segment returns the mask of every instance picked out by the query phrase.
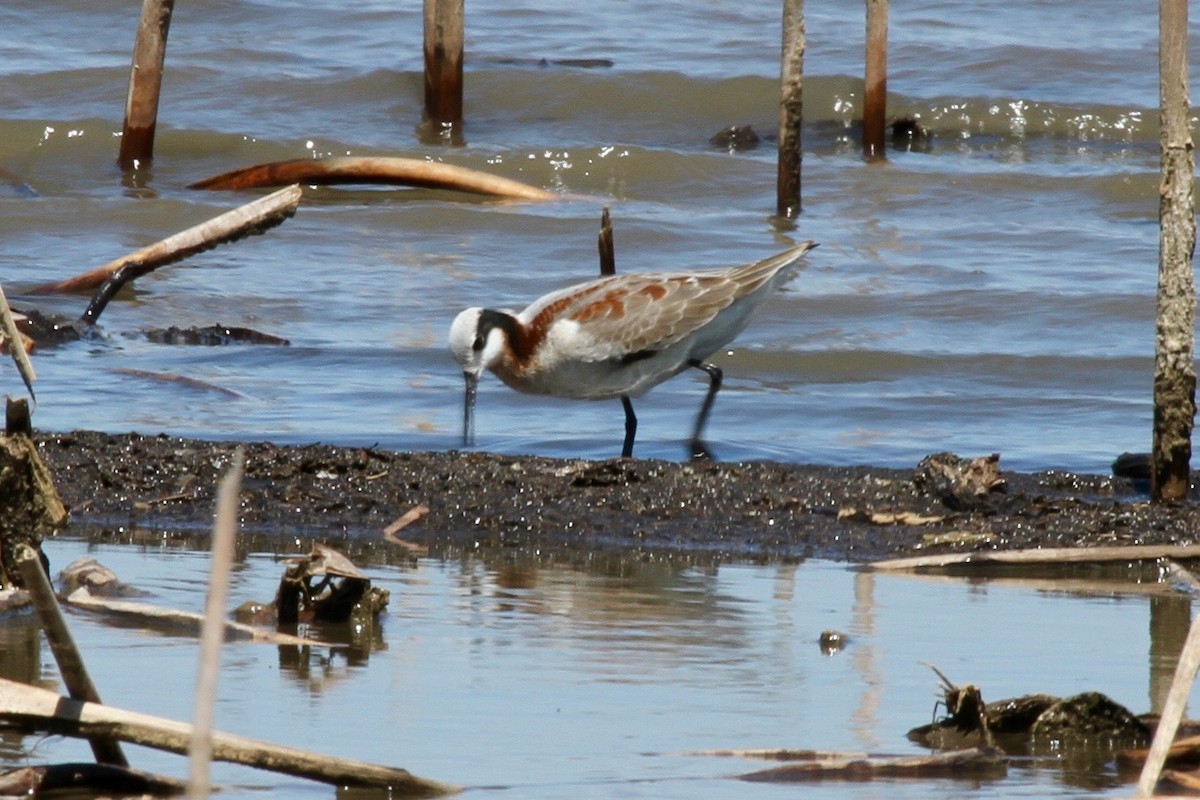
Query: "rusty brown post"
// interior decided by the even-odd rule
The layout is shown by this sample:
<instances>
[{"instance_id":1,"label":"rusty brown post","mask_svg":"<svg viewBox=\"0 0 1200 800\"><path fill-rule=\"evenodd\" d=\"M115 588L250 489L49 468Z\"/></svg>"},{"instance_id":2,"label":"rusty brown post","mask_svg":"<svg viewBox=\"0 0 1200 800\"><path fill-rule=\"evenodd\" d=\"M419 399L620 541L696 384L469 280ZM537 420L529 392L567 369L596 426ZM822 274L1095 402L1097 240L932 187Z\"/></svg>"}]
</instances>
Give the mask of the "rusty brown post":
<instances>
[{"instance_id":1,"label":"rusty brown post","mask_svg":"<svg viewBox=\"0 0 1200 800\"><path fill-rule=\"evenodd\" d=\"M783 0L782 35L780 117L778 144L777 190L777 216L785 218L793 218L801 211L801 138L803 66L803 57L806 44L803 11L803 0Z\"/></svg>"},{"instance_id":2,"label":"rusty brown post","mask_svg":"<svg viewBox=\"0 0 1200 800\"><path fill-rule=\"evenodd\" d=\"M1151 493L1153 501L1181 500L1188 495L1191 439L1195 413L1194 330L1196 302L1192 261L1196 238L1195 215L1195 172L1193 148L1189 127L1187 36L1188 16L1187 0L1160 0L1160 127L1161 177L1159 189L1160 238L1157 300Z\"/></svg>"},{"instance_id":3,"label":"rusty brown post","mask_svg":"<svg viewBox=\"0 0 1200 800\"><path fill-rule=\"evenodd\" d=\"M886 116L888 0L866 0L866 40L862 152L869 159L886 158L885 140Z\"/></svg>"},{"instance_id":4,"label":"rusty brown post","mask_svg":"<svg viewBox=\"0 0 1200 800\"><path fill-rule=\"evenodd\" d=\"M463 94L464 0L424 0L424 73L425 123L428 127L428 140L436 142L462 143Z\"/></svg>"},{"instance_id":5,"label":"rusty brown post","mask_svg":"<svg viewBox=\"0 0 1200 800\"><path fill-rule=\"evenodd\" d=\"M152 159L164 59L174 0L144 0L134 47L122 136L119 150L118 163L123 170L147 167Z\"/></svg>"}]
</instances>

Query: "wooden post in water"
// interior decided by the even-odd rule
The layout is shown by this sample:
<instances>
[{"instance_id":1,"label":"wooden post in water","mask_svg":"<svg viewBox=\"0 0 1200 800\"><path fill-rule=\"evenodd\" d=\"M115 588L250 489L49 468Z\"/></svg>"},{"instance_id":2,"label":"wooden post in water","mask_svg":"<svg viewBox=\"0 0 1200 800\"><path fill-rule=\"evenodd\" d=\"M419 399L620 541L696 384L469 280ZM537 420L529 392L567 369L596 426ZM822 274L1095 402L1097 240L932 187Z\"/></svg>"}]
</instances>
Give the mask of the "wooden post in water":
<instances>
[{"instance_id":1,"label":"wooden post in water","mask_svg":"<svg viewBox=\"0 0 1200 800\"><path fill-rule=\"evenodd\" d=\"M144 0L133 55L123 130L119 151L118 164L124 170L146 167L152 159L165 50L174 0Z\"/></svg>"},{"instance_id":2,"label":"wooden post in water","mask_svg":"<svg viewBox=\"0 0 1200 800\"><path fill-rule=\"evenodd\" d=\"M612 225L609 209L606 205L602 213L601 226L598 238L598 246L600 263L599 272L601 277L615 275L615 254Z\"/></svg>"},{"instance_id":3,"label":"wooden post in water","mask_svg":"<svg viewBox=\"0 0 1200 800\"><path fill-rule=\"evenodd\" d=\"M782 20L781 92L780 97L780 121L778 141L777 216L792 219L801 211L801 138L803 66L803 57L806 44L803 13L803 0L784 0Z\"/></svg>"},{"instance_id":4,"label":"wooden post in water","mask_svg":"<svg viewBox=\"0 0 1200 800\"><path fill-rule=\"evenodd\" d=\"M888 0L866 0L866 40L862 151L867 159L886 159L885 139L886 117Z\"/></svg>"},{"instance_id":5,"label":"wooden post in water","mask_svg":"<svg viewBox=\"0 0 1200 800\"><path fill-rule=\"evenodd\" d=\"M430 141L460 144L462 140L463 96L464 0L424 0L424 86L426 123Z\"/></svg>"},{"instance_id":6,"label":"wooden post in water","mask_svg":"<svg viewBox=\"0 0 1200 800\"><path fill-rule=\"evenodd\" d=\"M1160 241L1157 299L1151 494L1154 501L1182 500L1188 495L1191 440L1195 411L1194 328L1196 303L1192 262L1196 238L1194 156L1189 124L1187 37L1188 21L1187 0L1160 0L1160 124L1161 178L1159 192Z\"/></svg>"}]
</instances>

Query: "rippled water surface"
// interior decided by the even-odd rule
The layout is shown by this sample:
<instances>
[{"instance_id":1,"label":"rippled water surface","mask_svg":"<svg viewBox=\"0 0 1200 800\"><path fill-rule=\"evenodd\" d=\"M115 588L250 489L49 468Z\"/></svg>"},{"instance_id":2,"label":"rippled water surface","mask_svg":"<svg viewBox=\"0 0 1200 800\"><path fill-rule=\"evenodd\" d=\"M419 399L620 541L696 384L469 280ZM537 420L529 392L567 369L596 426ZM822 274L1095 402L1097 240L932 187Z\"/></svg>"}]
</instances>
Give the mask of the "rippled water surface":
<instances>
[{"instance_id":1,"label":"rippled water surface","mask_svg":"<svg viewBox=\"0 0 1200 800\"><path fill-rule=\"evenodd\" d=\"M450 319L465 305L522 306L552 288L595 274L599 212L612 207L619 271L728 265L757 259L808 237L820 242L807 267L718 360L728 376L708 431L718 457L909 466L929 451L1001 452L1008 468L1105 471L1117 452L1148 449L1157 239L1157 25L1154 4L1018 2L980 6L927 0L897 5L891 15L890 114L918 116L934 135L927 147L893 151L885 164L864 163L853 124L861 104L862 4L808 2L802 214L794 227L772 218L780 8L740 3L468 3L465 147L430 147L417 140L422 98L420 4L219 0L174 11L153 167L125 177L115 167L137 3L7 2L0 11L0 163L21 185L0 187L0 278L16 304L77 316L86 298L21 298L21 289L98 265L247 201L255 195L186 190L191 181L251 163L308 156L381 154L433 158L495 172L558 191L563 199L545 204L481 202L433 191L352 187L309 189L297 217L262 237L220 248L144 278L104 314L102 337L40 353L37 424L50 431L76 428L442 449L459 445L461 379L443 344ZM488 380L480 395L478 446L501 451L600 457L617 454L622 428L620 405L523 398ZM705 387L698 373L679 377L639 401L639 455L677 458ZM250 326L291 340L289 348L168 346L138 338L144 328L217 324ZM730 154L707 141L724 126L750 124L766 139L757 150ZM212 388L133 376L127 370L187 376ZM560 59L608 59L607 69L553 66Z\"/></svg>"},{"instance_id":2,"label":"rippled water surface","mask_svg":"<svg viewBox=\"0 0 1200 800\"><path fill-rule=\"evenodd\" d=\"M696 751L733 748L816 749L910 755L923 753L904 733L931 720L938 683L928 661L959 683L976 683L989 701L1039 691L1063 695L1099 690L1138 713L1161 706L1187 626L1189 599L1152 582L1139 586L1081 572L1039 580L975 580L867 574L824 562L761 566L665 558L480 552L434 556L409 563L360 562L376 586L390 590L391 602L371 642L303 650L244 642L225 645L216 714L218 729L320 752L408 768L416 774L469 787L466 797L582 798L766 798L808 796L824 798L1119 797L1132 793L1110 766L1087 773L1058 758L1015 759L1006 778L991 781L829 782L800 787L741 783L730 776L772 766L769 762L699 755ZM191 719L197 642L185 633L109 623L89 612L69 612L70 623L103 699L110 704L177 719ZM55 539L45 548L57 569L83 554L95 557L160 604L201 612L209 555L151 539L135 545ZM50 652L32 626L10 617L0 629L2 675L62 690ZM223 797L333 796L327 787L220 763L213 769ZM230 604L271 599L283 568L277 557L247 541L234 570ZM0 736L0 766L90 759L88 748L78 741ZM181 757L133 747L128 753L135 766L172 775L187 773ZM824 629L844 632L850 644L834 656L822 655L817 640Z\"/></svg>"}]
</instances>

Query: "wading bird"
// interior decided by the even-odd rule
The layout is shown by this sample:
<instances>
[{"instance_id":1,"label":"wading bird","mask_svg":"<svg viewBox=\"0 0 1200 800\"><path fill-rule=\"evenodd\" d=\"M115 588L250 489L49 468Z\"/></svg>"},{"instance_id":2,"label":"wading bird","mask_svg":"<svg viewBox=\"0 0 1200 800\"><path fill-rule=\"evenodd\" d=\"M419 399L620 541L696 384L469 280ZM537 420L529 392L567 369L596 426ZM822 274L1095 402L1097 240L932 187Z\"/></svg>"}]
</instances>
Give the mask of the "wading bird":
<instances>
[{"instance_id":1,"label":"wading bird","mask_svg":"<svg viewBox=\"0 0 1200 800\"><path fill-rule=\"evenodd\" d=\"M519 313L475 307L462 311L450 325L449 347L463 371L466 384L464 403L464 445L473 444L475 392L480 373L487 368L509 386L521 392L584 399L621 399L627 427L621 456L631 458L637 423L630 399L692 366L708 373L711 383L698 415L689 445L693 458L711 457L701 436L722 379L722 371L705 360L741 332L762 302L794 273L799 261L816 243L809 241L762 261L731 268L611 276L572 286L543 296Z\"/></svg>"}]
</instances>

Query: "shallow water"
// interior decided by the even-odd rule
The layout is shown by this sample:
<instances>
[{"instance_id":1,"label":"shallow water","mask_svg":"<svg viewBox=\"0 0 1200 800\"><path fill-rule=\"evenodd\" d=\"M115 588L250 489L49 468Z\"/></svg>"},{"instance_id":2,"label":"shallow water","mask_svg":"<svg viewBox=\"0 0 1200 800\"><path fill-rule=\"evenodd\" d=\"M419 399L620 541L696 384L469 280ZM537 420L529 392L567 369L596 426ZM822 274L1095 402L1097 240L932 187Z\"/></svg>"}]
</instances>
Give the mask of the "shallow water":
<instances>
[{"instance_id":1,"label":"shallow water","mask_svg":"<svg viewBox=\"0 0 1200 800\"><path fill-rule=\"evenodd\" d=\"M729 776L772 766L769 762L695 755L694 751L731 748L823 749L913 755L923 752L903 735L932 718L938 679L922 662L933 663L957 683L976 683L990 701L1038 690L1063 695L1099 690L1138 713L1161 706L1188 623L1189 600L1153 583L1118 583L1093 570L1039 580L926 578L859 573L828 561L764 566L644 556L525 554L484 551L443 555L410 563L363 565L374 583L391 591L391 601L371 646L296 649L232 642L224 651L215 722L221 730L332 754L408 768L419 775L468 786L468 796L512 795L530 798L726 798L794 796L796 787L748 786ZM107 623L91 613L72 611L69 624L107 703L167 717L190 719L197 643L187 635ZM804 787L805 794L836 800L871 797L1116 797L1130 794L1110 767L1093 774L1049 758L1015 761L1006 778L979 784L966 781L827 782ZM85 553L113 568L125 582L152 593L149 601L202 611L209 556L164 539L137 546L58 538L45 547L56 569ZM61 689L53 659L32 628L11 620L1 628L4 675ZM213 770L224 797L331 796L324 786L218 763ZM232 579L231 604L271 598L283 566L271 552L243 546ZM91 759L81 742L6 735L0 738L0 764ZM183 776L187 766L176 756L131 746L128 756L140 768ZM817 640L823 629L845 632L851 643L835 656L822 655Z\"/></svg>"},{"instance_id":2,"label":"shallow water","mask_svg":"<svg viewBox=\"0 0 1200 800\"><path fill-rule=\"evenodd\" d=\"M220 248L149 276L105 313L102 338L39 354L38 427L371 444L441 450L459 445L461 380L443 342L449 322L467 304L520 307L549 289L595 274L599 211L612 206L619 271L735 264L759 258L806 237L822 242L804 271L718 360L728 376L708 430L718 457L908 466L930 451L1002 452L1007 468L1104 471L1121 451L1149 449L1157 236L1157 23L1153 4L1017 2L979 6L920 0L891 9L890 114L916 114L935 134L930 146L869 166L859 156L852 124L861 103L862 4L844 1L808 4L802 217L793 228L774 219L774 143L737 155L712 149L707 138L724 126L750 124L767 137L776 125L779 9L735 3L471 3L468 12L465 148L443 149L420 144L421 32L418 6L224 0L174 12L153 167L124 180L114 165L137 8L125 2L8 2L0 12L0 164L37 193L0 187L0 277L9 293L100 264L247 201L252 195L188 191L190 182L248 163L325 154L426 156L484 169L563 192L564 200L541 205L469 201L429 190L311 189L297 217L262 237ZM478 446L499 451L606 457L618 452L623 420L618 404L529 399L487 380L479 397ZM698 373L673 380L639 401L639 455L677 458L705 387ZM247 325L292 340L290 348L164 346L129 336L142 328L214 324ZM16 303L76 315L85 298L16 298ZM122 369L184 375L237 394L131 376ZM541 59L610 59L611 68L538 67ZM0 366L5 385L18 385L14 371Z\"/></svg>"}]
</instances>

